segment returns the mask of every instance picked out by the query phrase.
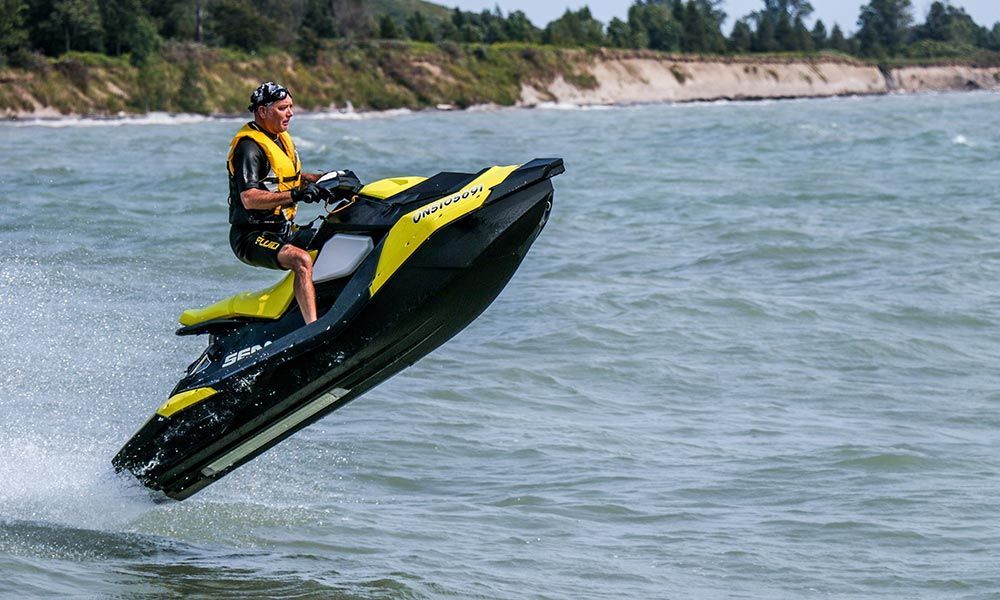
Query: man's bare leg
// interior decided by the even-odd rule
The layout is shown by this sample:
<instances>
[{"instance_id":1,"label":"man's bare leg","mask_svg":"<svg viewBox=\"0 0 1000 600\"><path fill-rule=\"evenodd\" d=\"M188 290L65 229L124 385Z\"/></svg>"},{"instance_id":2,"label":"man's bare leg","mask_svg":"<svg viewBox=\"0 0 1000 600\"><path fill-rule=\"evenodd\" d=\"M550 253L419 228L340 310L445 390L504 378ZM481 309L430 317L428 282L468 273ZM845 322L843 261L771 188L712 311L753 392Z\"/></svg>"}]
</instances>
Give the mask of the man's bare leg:
<instances>
[{"instance_id":1,"label":"man's bare leg","mask_svg":"<svg viewBox=\"0 0 1000 600\"><path fill-rule=\"evenodd\" d=\"M286 244L279 252L277 257L279 265L295 272L294 287L294 294L303 316L305 324L309 324L317 320L317 315L315 289L312 280L312 272L313 264L311 256L306 251L291 245Z\"/></svg>"}]
</instances>

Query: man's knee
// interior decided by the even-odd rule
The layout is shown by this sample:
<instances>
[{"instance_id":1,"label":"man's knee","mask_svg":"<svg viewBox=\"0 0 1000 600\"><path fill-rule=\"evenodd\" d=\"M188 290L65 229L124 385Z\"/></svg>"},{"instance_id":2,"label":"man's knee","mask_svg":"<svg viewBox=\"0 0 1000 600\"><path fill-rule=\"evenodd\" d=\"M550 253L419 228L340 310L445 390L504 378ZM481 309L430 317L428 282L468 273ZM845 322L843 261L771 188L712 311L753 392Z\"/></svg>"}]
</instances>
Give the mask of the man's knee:
<instances>
[{"instance_id":1,"label":"man's knee","mask_svg":"<svg viewBox=\"0 0 1000 600\"><path fill-rule=\"evenodd\" d=\"M281 266L299 272L311 273L312 265L312 259L308 252L294 246L286 245L281 250L278 255L278 261Z\"/></svg>"}]
</instances>

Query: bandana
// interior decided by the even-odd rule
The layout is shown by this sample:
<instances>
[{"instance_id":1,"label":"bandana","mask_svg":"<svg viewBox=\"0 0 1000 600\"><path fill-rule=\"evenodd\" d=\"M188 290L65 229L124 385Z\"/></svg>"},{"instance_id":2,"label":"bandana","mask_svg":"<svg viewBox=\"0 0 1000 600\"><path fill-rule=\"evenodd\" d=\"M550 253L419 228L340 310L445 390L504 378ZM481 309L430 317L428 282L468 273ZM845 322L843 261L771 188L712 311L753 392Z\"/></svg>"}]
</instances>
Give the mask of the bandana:
<instances>
[{"instance_id":1,"label":"bandana","mask_svg":"<svg viewBox=\"0 0 1000 600\"><path fill-rule=\"evenodd\" d=\"M247 109L253 113L259 106L265 106L284 99L291 94L285 87L269 81L263 83L254 90L250 97L250 104Z\"/></svg>"}]
</instances>

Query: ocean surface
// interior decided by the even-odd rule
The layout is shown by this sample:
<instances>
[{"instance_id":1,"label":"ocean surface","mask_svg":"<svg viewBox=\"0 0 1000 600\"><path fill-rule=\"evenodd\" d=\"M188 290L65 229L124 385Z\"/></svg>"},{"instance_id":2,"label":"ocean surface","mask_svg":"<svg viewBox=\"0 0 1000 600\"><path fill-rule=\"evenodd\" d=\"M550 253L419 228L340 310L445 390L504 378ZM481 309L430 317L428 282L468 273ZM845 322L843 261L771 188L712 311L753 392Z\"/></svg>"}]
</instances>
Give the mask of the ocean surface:
<instances>
[{"instance_id":1,"label":"ocean surface","mask_svg":"<svg viewBox=\"0 0 1000 600\"><path fill-rule=\"evenodd\" d=\"M472 326L408 370L185 502L154 503L142 488L112 472L110 458L162 402L205 341L173 335L180 311L275 282L279 274L242 265L227 246L225 155L240 121L158 116L134 120L0 123L0 597L167 598L801 599L806 598L999 598L1000 577L1000 94L966 93L770 102L383 114L296 116L291 125L307 170L351 168L365 181L395 175L426 175L560 155L568 170L556 179L553 216L506 290Z\"/></svg>"}]
</instances>

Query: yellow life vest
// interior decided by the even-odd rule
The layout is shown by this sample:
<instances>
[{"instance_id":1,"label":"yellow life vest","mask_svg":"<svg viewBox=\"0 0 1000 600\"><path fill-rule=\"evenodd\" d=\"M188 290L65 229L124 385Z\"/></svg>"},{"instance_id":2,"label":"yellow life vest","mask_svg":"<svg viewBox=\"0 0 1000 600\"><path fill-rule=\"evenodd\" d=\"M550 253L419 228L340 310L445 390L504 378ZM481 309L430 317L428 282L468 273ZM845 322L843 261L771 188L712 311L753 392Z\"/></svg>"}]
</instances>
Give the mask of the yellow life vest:
<instances>
[{"instance_id":1,"label":"yellow life vest","mask_svg":"<svg viewBox=\"0 0 1000 600\"><path fill-rule=\"evenodd\" d=\"M281 146L274 141L271 136L253 127L251 123L247 123L236 134L232 140L227 160L229 173L232 177L235 172L233 157L237 145L241 139L248 137L255 141L264 151L275 175L274 179L269 178L266 183L277 183L277 191L287 191L298 187L301 181L301 164L291 137L286 131L278 134ZM290 221L294 218L296 211L295 205L284 207L275 207L274 212L275 216L283 213L286 219Z\"/></svg>"}]
</instances>

